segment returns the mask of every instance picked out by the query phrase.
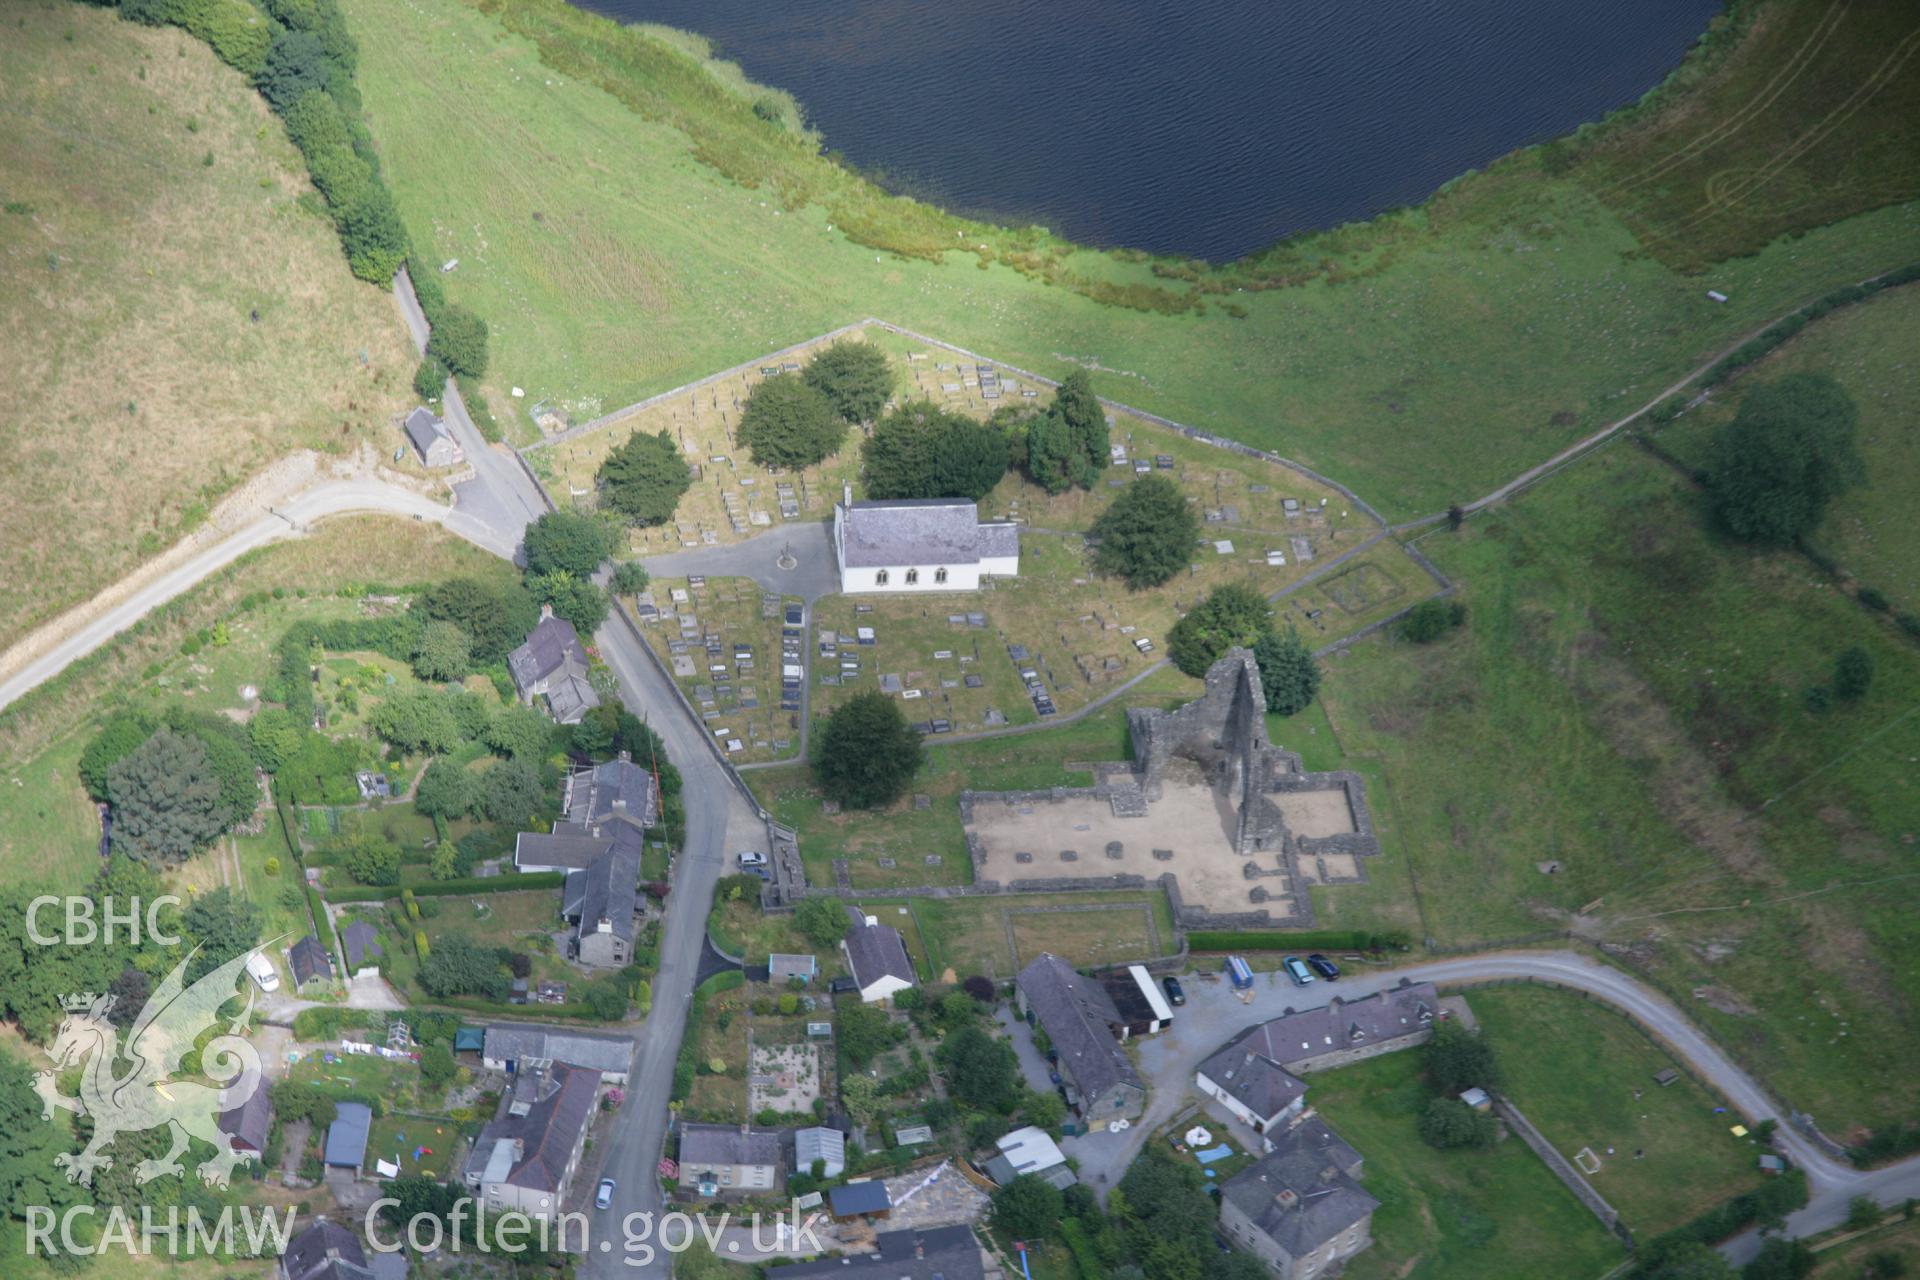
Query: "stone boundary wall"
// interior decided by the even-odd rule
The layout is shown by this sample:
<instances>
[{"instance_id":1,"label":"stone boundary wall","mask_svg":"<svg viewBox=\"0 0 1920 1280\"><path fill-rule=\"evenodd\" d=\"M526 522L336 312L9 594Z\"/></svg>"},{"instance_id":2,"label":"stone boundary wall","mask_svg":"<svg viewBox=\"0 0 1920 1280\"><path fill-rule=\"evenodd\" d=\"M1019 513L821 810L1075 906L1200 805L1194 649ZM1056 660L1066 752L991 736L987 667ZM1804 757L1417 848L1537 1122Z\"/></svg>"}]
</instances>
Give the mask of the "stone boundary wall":
<instances>
[{"instance_id":1,"label":"stone boundary wall","mask_svg":"<svg viewBox=\"0 0 1920 1280\"><path fill-rule=\"evenodd\" d=\"M1503 1097L1495 1097L1493 1104L1494 1111L1525 1144L1545 1163L1548 1168L1603 1225L1617 1236L1631 1249L1635 1244L1632 1234L1620 1221L1619 1214L1593 1187L1574 1165L1546 1140L1513 1104Z\"/></svg>"}]
</instances>

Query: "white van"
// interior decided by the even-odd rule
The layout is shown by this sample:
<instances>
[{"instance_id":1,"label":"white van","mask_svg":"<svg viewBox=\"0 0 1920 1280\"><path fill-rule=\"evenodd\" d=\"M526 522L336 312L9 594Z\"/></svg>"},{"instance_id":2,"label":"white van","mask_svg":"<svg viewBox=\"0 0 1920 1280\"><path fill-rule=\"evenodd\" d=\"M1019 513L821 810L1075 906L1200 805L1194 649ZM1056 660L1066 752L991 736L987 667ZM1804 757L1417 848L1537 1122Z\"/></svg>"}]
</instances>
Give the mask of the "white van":
<instances>
[{"instance_id":1,"label":"white van","mask_svg":"<svg viewBox=\"0 0 1920 1280\"><path fill-rule=\"evenodd\" d=\"M264 954L256 953L247 960L246 971L262 992L269 993L276 991L280 985L276 970L269 959Z\"/></svg>"}]
</instances>

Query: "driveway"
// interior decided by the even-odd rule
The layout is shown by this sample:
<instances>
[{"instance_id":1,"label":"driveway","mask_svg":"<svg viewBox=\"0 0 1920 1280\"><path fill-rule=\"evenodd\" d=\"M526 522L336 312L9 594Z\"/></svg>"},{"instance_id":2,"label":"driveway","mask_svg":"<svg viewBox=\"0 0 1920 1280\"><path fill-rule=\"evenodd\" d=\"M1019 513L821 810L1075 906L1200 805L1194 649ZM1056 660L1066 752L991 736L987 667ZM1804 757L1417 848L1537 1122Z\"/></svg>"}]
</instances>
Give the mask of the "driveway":
<instances>
[{"instance_id":1,"label":"driveway","mask_svg":"<svg viewBox=\"0 0 1920 1280\"><path fill-rule=\"evenodd\" d=\"M1037 1093L1047 1093L1054 1089L1050 1067L1035 1045L1031 1027L1019 1016L1011 1001L996 1006L995 1018L1000 1030L1011 1038L1025 1083Z\"/></svg>"},{"instance_id":2,"label":"driveway","mask_svg":"<svg viewBox=\"0 0 1920 1280\"><path fill-rule=\"evenodd\" d=\"M821 597L839 591L839 577L828 524L822 521L795 522L737 543L679 551L649 558L642 563L653 576L677 577L688 575L748 577L769 591L803 597L809 604Z\"/></svg>"}]
</instances>

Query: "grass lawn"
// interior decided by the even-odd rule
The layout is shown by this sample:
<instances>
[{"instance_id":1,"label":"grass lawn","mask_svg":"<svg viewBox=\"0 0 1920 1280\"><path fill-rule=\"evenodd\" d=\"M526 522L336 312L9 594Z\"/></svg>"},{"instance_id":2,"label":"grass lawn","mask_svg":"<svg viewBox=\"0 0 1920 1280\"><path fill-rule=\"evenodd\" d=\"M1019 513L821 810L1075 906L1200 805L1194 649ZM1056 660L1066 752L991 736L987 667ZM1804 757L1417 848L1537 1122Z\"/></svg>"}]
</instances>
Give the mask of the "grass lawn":
<instances>
[{"instance_id":1,"label":"grass lawn","mask_svg":"<svg viewBox=\"0 0 1920 1280\"><path fill-rule=\"evenodd\" d=\"M1324 696L1338 742L1349 756L1378 759L1392 781L1396 827L1414 872L1425 934L1457 946L1569 927L1619 945L1618 958L1663 987L1772 1086L1837 1134L1904 1113L1898 1065L1912 1053L1920 939L1899 888L1920 788L1910 762L1920 751L1920 654L1818 576L1804 560L1721 545L1704 530L1693 493L1661 463L1621 443L1454 534L1430 535L1422 545L1463 587L1469 626L1429 647L1372 639L1331 665ZM1874 689L1863 701L1818 715L1803 707L1802 690L1827 678L1835 652L1863 644L1878 664Z\"/></svg>"},{"instance_id":2,"label":"grass lawn","mask_svg":"<svg viewBox=\"0 0 1920 1280\"><path fill-rule=\"evenodd\" d=\"M1347 482L1392 516L1420 514L1491 487L1644 401L1679 375L1797 301L1910 258L1917 210L1892 203L1914 196L1913 167L1884 160L1912 131L1877 129L1909 100L1911 76L1863 93L1874 108L1832 118L1815 161L1778 143L1833 110L1815 99L1867 77L1916 18L1882 5L1871 19L1849 11L1820 55L1827 73L1770 102L1757 93L1797 46L1771 24L1747 44L1721 38L1689 66L1667 112L1646 111L1556 150L1520 152L1451 184L1420 208L1289 242L1246 264L1218 271L1070 248L1034 231L989 228L879 197L813 158L809 139L751 125L746 98L713 90L693 63L552 0L486 6L423 0L402 17L373 0L348 0L369 123L399 204L427 258L462 262L445 280L449 296L486 317L496 340L488 388L495 412L531 434L524 406L557 405L576 422L872 315L1047 375L1096 364L1103 391L1152 411L1278 451ZM1773 175L1724 193L1758 214L1729 239L1714 220L1667 219L1681 248L1723 256L1708 280L1673 269L1698 254L1647 253L1637 239L1657 218L1617 182L1683 147L1690 162L1672 198L1697 204L1712 173ZM1710 90L1714 101L1756 102L1747 128L1686 145L1704 126L1689 95ZM1188 309L1176 316L1098 304L1087 293L1130 289ZM1798 27L1828 6L1777 0Z\"/></svg>"},{"instance_id":3,"label":"grass lawn","mask_svg":"<svg viewBox=\"0 0 1920 1280\"><path fill-rule=\"evenodd\" d=\"M1839 379L1859 408L1858 450L1867 468L1868 483L1835 501L1813 540L1861 582L1885 592L1894 611L1920 612L1920 527L1912 518L1912 477L1920 473L1920 433L1914 432L1912 406L1920 396L1920 362L1913 358L1914 335L1920 332L1920 287L1910 285L1885 292L1820 319L1766 359L1716 391L1713 399L1661 430L1660 442L1695 465L1702 465L1713 430L1733 417L1746 386L1767 383L1794 372L1825 372Z\"/></svg>"},{"instance_id":4,"label":"grass lawn","mask_svg":"<svg viewBox=\"0 0 1920 1280\"><path fill-rule=\"evenodd\" d=\"M1374 1246L1355 1257L1345 1274L1355 1280L1493 1280L1599 1276L1623 1257L1623 1248L1520 1141L1512 1138L1487 1151L1437 1151L1420 1141L1414 1125L1431 1095L1419 1074L1419 1055L1400 1052L1313 1076L1312 1104L1364 1157L1362 1185L1382 1203L1373 1218Z\"/></svg>"},{"instance_id":5,"label":"grass lawn","mask_svg":"<svg viewBox=\"0 0 1920 1280\"><path fill-rule=\"evenodd\" d=\"M708 718L708 726L725 749L731 741L741 742L741 750L728 752L736 764L790 758L798 751L798 712L781 711L782 665L781 637L785 604L801 604L800 598L769 595L750 579L715 577L693 587L686 578L653 579L647 591L662 615L641 627L641 634L669 669L688 700ZM751 645L750 659L744 664L736 657L735 644ZM679 623L690 617L699 629L684 637ZM709 636L719 642L718 654L710 654L703 643Z\"/></svg>"},{"instance_id":6,"label":"grass lawn","mask_svg":"<svg viewBox=\"0 0 1920 1280\"><path fill-rule=\"evenodd\" d=\"M684 1109L721 1123L747 1121L747 1066L752 990L744 986L714 995L704 1003L704 1015L698 1025L687 1028L687 1034L697 1036L699 1070ZM725 1071L716 1074L709 1071L709 1064L718 1059Z\"/></svg>"},{"instance_id":7,"label":"grass lawn","mask_svg":"<svg viewBox=\"0 0 1920 1280\"><path fill-rule=\"evenodd\" d=\"M375 1119L369 1133L367 1156L369 1165L376 1159L398 1160L403 1176L424 1176L444 1181L450 1166L450 1161L460 1140L460 1125L448 1118L390 1114ZM429 1148L416 1158L416 1152L422 1148Z\"/></svg>"},{"instance_id":8,"label":"grass lawn","mask_svg":"<svg viewBox=\"0 0 1920 1280\"><path fill-rule=\"evenodd\" d=\"M837 948L816 946L795 927L793 914L770 915L762 912L755 900L742 898L716 904L708 919L708 929L716 944L730 955L741 956L748 965L764 965L771 953L815 955L819 961L823 980L844 969Z\"/></svg>"},{"instance_id":9,"label":"grass lawn","mask_svg":"<svg viewBox=\"0 0 1920 1280\"><path fill-rule=\"evenodd\" d=\"M1672 1085L1660 1088L1650 1077L1677 1063L1627 1018L1600 1004L1554 989L1517 986L1471 991L1469 1000L1483 1031L1495 1044L1506 1079L1503 1091L1568 1159L1585 1147L1603 1162L1590 1181L1642 1240L1653 1237L1756 1185L1762 1180L1755 1164L1762 1148L1728 1133L1737 1117L1713 1114L1722 1101L1685 1073Z\"/></svg>"},{"instance_id":10,"label":"grass lawn","mask_svg":"<svg viewBox=\"0 0 1920 1280\"><path fill-rule=\"evenodd\" d=\"M201 41L183 31L122 22L114 13L55 0L10 4L0 62L0 172L7 175L0 225L0 330L10 334L0 418L0 597L10 604L0 628L0 649L66 607L80 603L205 522L214 503L272 462L302 448L340 455L369 441L390 452L414 363L401 323L384 291L351 279L331 224L296 202L310 188L303 163L258 94Z\"/></svg>"},{"instance_id":11,"label":"grass lawn","mask_svg":"<svg viewBox=\"0 0 1920 1280\"><path fill-rule=\"evenodd\" d=\"M965 742L928 742L925 765L908 796L887 810L825 814L806 765L752 771L745 775L763 805L799 833L810 882L832 884L834 859L847 859L854 887L877 889L971 882L971 869L956 801L960 790L1025 790L1054 785L1091 786L1091 774L1069 764L1128 759L1124 707L1147 705L1172 706L1189 699L1199 684L1168 666L1148 678L1119 701L1073 723L1036 732ZM927 794L931 804L924 811L914 807L913 794Z\"/></svg>"},{"instance_id":12,"label":"grass lawn","mask_svg":"<svg viewBox=\"0 0 1920 1280\"><path fill-rule=\"evenodd\" d=\"M309 1052L289 1067L287 1079L326 1086L331 1092L376 1096L383 1100L387 1113L422 1105L419 1068L413 1062L363 1054L343 1054L336 1049Z\"/></svg>"},{"instance_id":13,"label":"grass lawn","mask_svg":"<svg viewBox=\"0 0 1920 1280\"><path fill-rule=\"evenodd\" d=\"M41 753L0 773L0 885L15 886L35 885L50 890L70 891L84 887L99 868L100 817L78 776L78 761L92 734L91 725L66 734Z\"/></svg>"}]
</instances>

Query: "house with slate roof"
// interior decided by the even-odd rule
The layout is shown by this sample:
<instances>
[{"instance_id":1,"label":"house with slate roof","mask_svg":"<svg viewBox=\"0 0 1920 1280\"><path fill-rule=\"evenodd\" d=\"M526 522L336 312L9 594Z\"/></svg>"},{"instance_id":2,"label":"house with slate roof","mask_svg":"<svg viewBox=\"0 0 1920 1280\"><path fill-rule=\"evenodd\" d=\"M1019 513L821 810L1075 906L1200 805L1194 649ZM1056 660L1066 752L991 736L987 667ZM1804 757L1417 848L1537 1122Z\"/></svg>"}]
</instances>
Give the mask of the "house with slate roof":
<instances>
[{"instance_id":1,"label":"house with slate roof","mask_svg":"<svg viewBox=\"0 0 1920 1280\"><path fill-rule=\"evenodd\" d=\"M574 929L573 947L576 958L587 966L620 968L631 962L638 907L637 885L640 868L638 852L616 848L599 856L585 868L569 872L563 891L562 915Z\"/></svg>"},{"instance_id":2,"label":"house with slate roof","mask_svg":"<svg viewBox=\"0 0 1920 1280\"><path fill-rule=\"evenodd\" d=\"M326 1133L323 1158L324 1165L358 1171L363 1165L373 1117L371 1108L364 1103L343 1101L336 1104L336 1114Z\"/></svg>"},{"instance_id":3,"label":"house with slate roof","mask_svg":"<svg viewBox=\"0 0 1920 1280\"><path fill-rule=\"evenodd\" d=\"M917 978L901 933L855 907L847 907L851 925L840 944L863 1003L889 1003L894 994L917 985Z\"/></svg>"},{"instance_id":4,"label":"house with slate roof","mask_svg":"<svg viewBox=\"0 0 1920 1280\"><path fill-rule=\"evenodd\" d=\"M701 1196L748 1196L779 1187L783 1177L783 1151L788 1147L788 1131L744 1125L682 1123L679 1141L679 1184L684 1188L696 1188Z\"/></svg>"},{"instance_id":5,"label":"house with slate roof","mask_svg":"<svg viewBox=\"0 0 1920 1280\"><path fill-rule=\"evenodd\" d=\"M544 697L555 720L563 724L575 724L600 702L588 679L589 659L572 623L554 615L550 605L543 605L541 620L528 635L526 642L508 656L508 669L522 701L530 705L538 697Z\"/></svg>"},{"instance_id":6,"label":"house with slate roof","mask_svg":"<svg viewBox=\"0 0 1920 1280\"><path fill-rule=\"evenodd\" d=\"M522 1065L495 1115L475 1141L467 1159L463 1179L489 1210L520 1211L536 1218L549 1218L560 1213L582 1155L603 1075L597 1070L556 1061Z\"/></svg>"},{"instance_id":7,"label":"house with slate roof","mask_svg":"<svg viewBox=\"0 0 1920 1280\"><path fill-rule=\"evenodd\" d=\"M266 1084L261 1080L249 1093L245 1099L219 1114L217 1121L219 1129L228 1135L234 1150L249 1152L258 1157L264 1151L272 1125L274 1114ZM223 1092L223 1102L228 1100L229 1090Z\"/></svg>"},{"instance_id":8,"label":"house with slate roof","mask_svg":"<svg viewBox=\"0 0 1920 1280\"><path fill-rule=\"evenodd\" d=\"M451 434L444 421L424 407L415 407L405 419L404 431L419 458L426 466L435 468L455 465L463 460L463 451Z\"/></svg>"},{"instance_id":9,"label":"house with slate roof","mask_svg":"<svg viewBox=\"0 0 1920 1280\"><path fill-rule=\"evenodd\" d=\"M279 1262L278 1273L281 1280L375 1280L376 1273L369 1265L366 1251L359 1237L341 1225L322 1219L289 1239Z\"/></svg>"},{"instance_id":10,"label":"house with slate roof","mask_svg":"<svg viewBox=\"0 0 1920 1280\"><path fill-rule=\"evenodd\" d=\"M484 1067L513 1074L558 1062L596 1070L606 1085L625 1085L632 1065L634 1042L622 1036L590 1033L566 1028L516 1023L495 1023L486 1027L481 1052Z\"/></svg>"},{"instance_id":11,"label":"house with slate roof","mask_svg":"<svg viewBox=\"0 0 1920 1280\"><path fill-rule=\"evenodd\" d=\"M1074 1103L1090 1130L1106 1129L1115 1121L1136 1119L1144 1108L1146 1088L1115 1034L1127 1024L1102 984L1077 972L1057 956L1043 952L1016 976L1016 997L1020 1012L1045 1030L1059 1056L1058 1068L1078 1093Z\"/></svg>"},{"instance_id":12,"label":"house with slate roof","mask_svg":"<svg viewBox=\"0 0 1920 1280\"><path fill-rule=\"evenodd\" d=\"M902 1229L877 1234L874 1251L768 1268L768 1280L983 1280L986 1273L981 1250L970 1227L965 1224L927 1229Z\"/></svg>"},{"instance_id":13,"label":"house with slate roof","mask_svg":"<svg viewBox=\"0 0 1920 1280\"><path fill-rule=\"evenodd\" d=\"M310 982L331 980L334 976L330 957L316 936L311 934L295 942L286 955L296 988L305 988Z\"/></svg>"},{"instance_id":14,"label":"house with slate roof","mask_svg":"<svg viewBox=\"0 0 1920 1280\"><path fill-rule=\"evenodd\" d=\"M964 499L926 499L853 501L848 497L834 508L833 539L843 593L979 590L983 578L1017 576L1019 560L1018 530L1012 522L982 522L976 502Z\"/></svg>"},{"instance_id":15,"label":"house with slate roof","mask_svg":"<svg viewBox=\"0 0 1920 1280\"><path fill-rule=\"evenodd\" d=\"M516 839L514 866L523 872L584 870L610 851L631 853L637 860L644 848L644 833L659 823L659 801L652 774L622 752L616 759L575 769L563 785L562 817L549 833L521 832Z\"/></svg>"},{"instance_id":16,"label":"house with slate roof","mask_svg":"<svg viewBox=\"0 0 1920 1280\"><path fill-rule=\"evenodd\" d=\"M1232 1242L1264 1260L1280 1280L1305 1280L1337 1273L1351 1257L1371 1245L1370 1218L1379 1202L1360 1186L1361 1156L1316 1118L1281 1130L1272 1136L1268 1154L1227 1181L1221 1193L1220 1229Z\"/></svg>"},{"instance_id":17,"label":"house with slate roof","mask_svg":"<svg viewBox=\"0 0 1920 1280\"><path fill-rule=\"evenodd\" d=\"M344 949L349 973L354 977L377 976L380 972L380 963L384 953L377 940L377 931L373 925L365 921L354 921L341 930L339 935Z\"/></svg>"}]
</instances>

